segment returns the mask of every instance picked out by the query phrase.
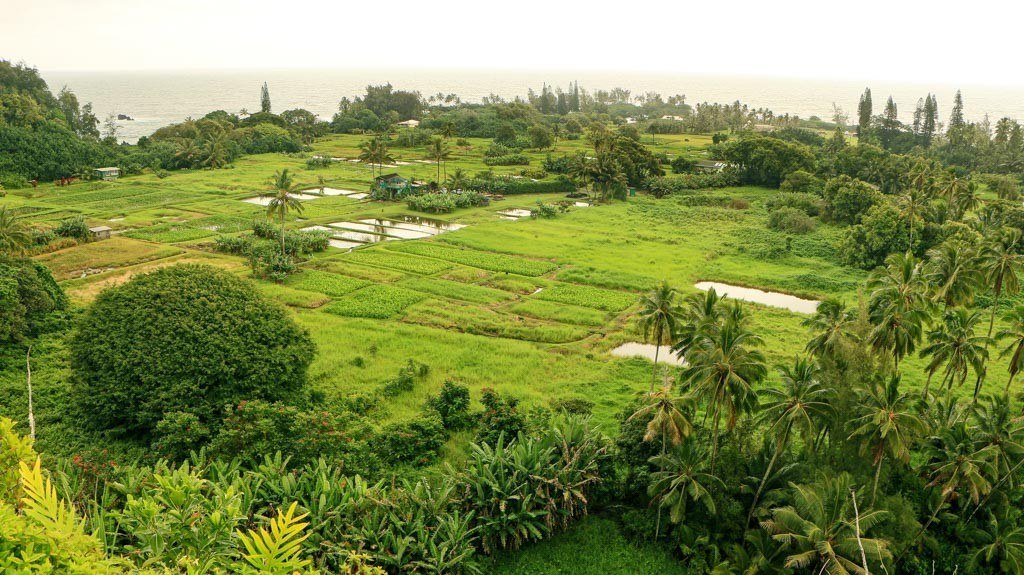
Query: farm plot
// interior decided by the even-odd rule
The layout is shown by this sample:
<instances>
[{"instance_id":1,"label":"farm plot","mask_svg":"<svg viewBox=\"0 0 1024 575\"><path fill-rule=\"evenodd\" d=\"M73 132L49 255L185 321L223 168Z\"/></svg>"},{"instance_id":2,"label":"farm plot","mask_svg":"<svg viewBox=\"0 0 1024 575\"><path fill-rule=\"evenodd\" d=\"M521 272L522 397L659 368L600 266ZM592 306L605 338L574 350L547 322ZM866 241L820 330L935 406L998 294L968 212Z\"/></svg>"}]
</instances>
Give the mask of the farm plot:
<instances>
[{"instance_id":1,"label":"farm plot","mask_svg":"<svg viewBox=\"0 0 1024 575\"><path fill-rule=\"evenodd\" d=\"M345 295L370 284L370 282L324 271L312 270L306 270L288 278L284 285L300 290L321 293L330 296L341 296Z\"/></svg>"},{"instance_id":2,"label":"farm plot","mask_svg":"<svg viewBox=\"0 0 1024 575\"><path fill-rule=\"evenodd\" d=\"M555 302L528 298L514 303L507 308L509 312L538 319L594 327L604 325L608 320L608 313L590 308Z\"/></svg>"},{"instance_id":3,"label":"farm plot","mask_svg":"<svg viewBox=\"0 0 1024 575\"><path fill-rule=\"evenodd\" d=\"M360 250L347 255L346 259L355 263L372 265L390 269L394 269L424 275L430 275L453 268L452 264L444 261L384 250Z\"/></svg>"},{"instance_id":4,"label":"farm plot","mask_svg":"<svg viewBox=\"0 0 1024 575\"><path fill-rule=\"evenodd\" d=\"M415 277L404 281L399 284L413 290L433 295L475 303L484 304L497 303L512 298L512 294L500 290L469 284L428 277Z\"/></svg>"},{"instance_id":5,"label":"farm plot","mask_svg":"<svg viewBox=\"0 0 1024 575\"><path fill-rule=\"evenodd\" d=\"M387 319L400 313L410 306L428 297L418 292L390 285L372 285L336 301L323 308L328 312L342 316L381 319Z\"/></svg>"},{"instance_id":6,"label":"farm plot","mask_svg":"<svg viewBox=\"0 0 1024 575\"><path fill-rule=\"evenodd\" d=\"M128 237L163 243L173 243L194 240L220 233L232 233L242 231L251 226L251 221L244 218L225 215L212 215L182 222L169 222L130 231L124 234Z\"/></svg>"},{"instance_id":7,"label":"farm plot","mask_svg":"<svg viewBox=\"0 0 1024 575\"><path fill-rule=\"evenodd\" d=\"M38 261L48 266L57 280L65 280L80 276L90 270L104 270L134 265L173 256L184 252L180 249L167 246L160 246L123 237L114 237L108 240L94 242L69 248L37 257Z\"/></svg>"},{"instance_id":8,"label":"farm plot","mask_svg":"<svg viewBox=\"0 0 1024 575\"><path fill-rule=\"evenodd\" d=\"M562 283L542 291L533 296L538 299L569 304L615 312L622 311L637 301L637 296L627 293L582 285Z\"/></svg>"},{"instance_id":9,"label":"farm plot","mask_svg":"<svg viewBox=\"0 0 1024 575\"><path fill-rule=\"evenodd\" d=\"M580 340L590 335L591 331L583 327L520 317L469 304L447 300L431 300L409 308L402 321L443 329L460 331L465 333L552 344L567 343Z\"/></svg>"},{"instance_id":10,"label":"farm plot","mask_svg":"<svg viewBox=\"0 0 1024 575\"><path fill-rule=\"evenodd\" d=\"M426 242L406 242L389 247L390 250L426 256L491 271L512 273L527 276L539 276L547 273L558 267L554 263L547 261L533 260L520 257L468 249L464 249Z\"/></svg>"}]
</instances>

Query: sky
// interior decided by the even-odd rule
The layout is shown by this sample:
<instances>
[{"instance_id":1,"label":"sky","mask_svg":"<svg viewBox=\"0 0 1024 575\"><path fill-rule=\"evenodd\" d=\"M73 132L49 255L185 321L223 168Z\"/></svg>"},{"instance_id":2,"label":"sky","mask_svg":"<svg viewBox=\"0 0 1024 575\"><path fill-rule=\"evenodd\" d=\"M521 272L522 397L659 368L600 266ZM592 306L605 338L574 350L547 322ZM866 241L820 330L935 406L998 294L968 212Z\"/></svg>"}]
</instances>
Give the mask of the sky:
<instances>
[{"instance_id":1,"label":"sky","mask_svg":"<svg viewBox=\"0 0 1024 575\"><path fill-rule=\"evenodd\" d=\"M1024 16L1024 3L1008 0L974 0L970 2L886 0L788 0L772 2L748 0L601 1L515 0L365 1L331 0L0 0L0 58L27 63L44 71L101 70L281 69L298 68L357 69L474 69L623 71L689 74L734 75L992 85L1024 85L1015 28Z\"/></svg>"}]
</instances>

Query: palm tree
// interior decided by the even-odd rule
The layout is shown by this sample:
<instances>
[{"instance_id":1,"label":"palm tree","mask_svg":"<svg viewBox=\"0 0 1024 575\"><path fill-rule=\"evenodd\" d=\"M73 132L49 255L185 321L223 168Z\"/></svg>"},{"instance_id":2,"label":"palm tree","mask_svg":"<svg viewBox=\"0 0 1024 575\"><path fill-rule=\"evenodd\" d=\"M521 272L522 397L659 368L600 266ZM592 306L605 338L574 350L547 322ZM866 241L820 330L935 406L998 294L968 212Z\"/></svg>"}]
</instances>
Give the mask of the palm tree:
<instances>
[{"instance_id":1,"label":"palm tree","mask_svg":"<svg viewBox=\"0 0 1024 575\"><path fill-rule=\"evenodd\" d=\"M441 182L441 169L442 163L446 163L447 159L451 156L451 151L449 146L446 141L441 138L435 137L430 142L426 149L427 158L436 162L437 166L437 177L436 181ZM445 168L445 178L446 176L446 166Z\"/></svg>"},{"instance_id":2,"label":"palm tree","mask_svg":"<svg viewBox=\"0 0 1024 575\"><path fill-rule=\"evenodd\" d=\"M1021 231L1010 227L1008 232L1001 235L997 240L986 245L981 251L978 257L978 264L985 281L991 288L994 296L987 337L991 338L996 314L999 307L1000 298L1003 293L1011 297L1020 291L1020 284L1017 272L1024 261L1015 249L1021 242Z\"/></svg>"},{"instance_id":3,"label":"palm tree","mask_svg":"<svg viewBox=\"0 0 1024 575\"><path fill-rule=\"evenodd\" d=\"M650 442L659 436L661 437L661 458L666 455L668 443L677 446L692 433L693 426L689 416L692 399L686 396L674 396L670 385L665 385L658 391L649 393L644 404L628 418L628 421L650 417L646 429L643 441ZM656 527L656 537L660 530L660 521L661 513L659 508Z\"/></svg>"},{"instance_id":4,"label":"palm tree","mask_svg":"<svg viewBox=\"0 0 1024 575\"><path fill-rule=\"evenodd\" d=\"M931 198L926 189L915 187L911 187L901 196L899 202L901 215L906 218L909 238L908 250L914 251L914 223L925 214L927 213Z\"/></svg>"},{"instance_id":5,"label":"palm tree","mask_svg":"<svg viewBox=\"0 0 1024 575\"><path fill-rule=\"evenodd\" d=\"M981 205L981 201L977 193L977 185L973 182L968 182L968 184L960 188L952 199L952 207L957 219L961 219L966 214L978 209Z\"/></svg>"},{"instance_id":6,"label":"palm tree","mask_svg":"<svg viewBox=\"0 0 1024 575\"><path fill-rule=\"evenodd\" d=\"M16 214L13 209L10 209L6 206L0 206L0 253L11 255L22 255L31 244L32 240L31 231Z\"/></svg>"},{"instance_id":7,"label":"palm tree","mask_svg":"<svg viewBox=\"0 0 1024 575\"><path fill-rule=\"evenodd\" d=\"M786 557L785 567L807 573L837 575L870 575L864 567L862 556L878 564L892 557L886 540L867 538L860 536L887 518L887 512L879 510L864 510L857 514L852 505L853 484L850 475L844 472L836 476L823 476L817 484L805 485L790 484L793 495L793 505L773 509L771 519L764 521L761 526L776 540L788 546L792 553Z\"/></svg>"},{"instance_id":8,"label":"palm tree","mask_svg":"<svg viewBox=\"0 0 1024 575\"><path fill-rule=\"evenodd\" d=\"M853 421L855 428L848 439L859 439L861 443L861 453L871 451L875 470L872 494L872 504L877 496L877 489L882 466L887 454L891 459L904 462L909 461L911 445L917 436L922 435L926 428L925 424L910 408L911 400L910 396L899 391L899 376L893 376L886 385L870 384L866 392L860 394L858 410L859 414Z\"/></svg>"},{"instance_id":9,"label":"palm tree","mask_svg":"<svg viewBox=\"0 0 1024 575\"><path fill-rule=\"evenodd\" d=\"M938 487L941 497L940 503L921 530L926 530L934 520L943 505L954 498L961 489L965 489L968 497L974 504L979 503L980 499L989 492L992 486L989 477L994 477L995 473L991 463L993 446L977 447L975 439L966 423L962 421L942 429L928 441L925 448L930 474L929 487Z\"/></svg>"},{"instance_id":10,"label":"palm tree","mask_svg":"<svg viewBox=\"0 0 1024 575\"><path fill-rule=\"evenodd\" d=\"M651 391L653 393L657 378L658 362L660 350L663 345L671 345L682 321L682 312L676 302L677 291L669 285L667 281L663 281L653 292L640 297L639 325L646 341L653 340L655 345L654 366L652 373Z\"/></svg>"},{"instance_id":11,"label":"palm tree","mask_svg":"<svg viewBox=\"0 0 1024 575\"><path fill-rule=\"evenodd\" d=\"M779 367L782 383L782 388L766 388L761 392L763 399L761 403L762 410L758 419L769 424L769 432L775 435L775 444L773 453L753 498L747 520L748 525L764 487L779 457L787 448L794 428L809 446L812 442L808 440L816 435L819 425L829 417L833 411L830 400L834 392L819 380L820 370L816 363L806 358L795 358L793 366L783 366Z\"/></svg>"},{"instance_id":12,"label":"palm tree","mask_svg":"<svg viewBox=\"0 0 1024 575\"><path fill-rule=\"evenodd\" d=\"M216 127L207 134L203 144L202 153L203 157L199 164L202 166L216 169L227 165L230 158L229 152L227 146L228 141L226 131L222 128Z\"/></svg>"},{"instance_id":13,"label":"palm tree","mask_svg":"<svg viewBox=\"0 0 1024 575\"><path fill-rule=\"evenodd\" d=\"M855 313L846 309L845 305L837 299L827 298L819 304L814 315L804 320L803 325L809 328L815 334L806 346L806 351L817 357L831 357L848 342L856 342L859 338L853 329L856 318Z\"/></svg>"},{"instance_id":14,"label":"palm tree","mask_svg":"<svg viewBox=\"0 0 1024 575\"><path fill-rule=\"evenodd\" d=\"M686 298L683 308L684 322L677 330L676 341L672 351L681 359L685 359L690 349L699 336L710 330L717 329L721 315L720 309L727 296L719 296L713 287L705 292L692 294Z\"/></svg>"},{"instance_id":15,"label":"palm tree","mask_svg":"<svg viewBox=\"0 0 1024 575\"><path fill-rule=\"evenodd\" d=\"M969 180L959 177L952 168L937 184L938 188L938 193L945 198L948 205L953 206L955 202L955 198L961 194L970 184Z\"/></svg>"},{"instance_id":16,"label":"palm tree","mask_svg":"<svg viewBox=\"0 0 1024 575\"><path fill-rule=\"evenodd\" d=\"M1011 339L1010 343L1000 354L1000 358L1010 354L1010 362L1008 367L1009 377L1006 386L1006 393L1008 394L1014 377L1024 368L1024 305L1017 305L1010 313L1006 315L1004 319L1011 323L1011 327L1000 331L997 335L997 340Z\"/></svg>"},{"instance_id":17,"label":"palm tree","mask_svg":"<svg viewBox=\"0 0 1024 575\"><path fill-rule=\"evenodd\" d=\"M456 168L453 172L452 176L449 177L447 183L448 188L452 190L459 190L465 188L468 183L468 176L462 168Z\"/></svg>"},{"instance_id":18,"label":"palm tree","mask_svg":"<svg viewBox=\"0 0 1024 575\"><path fill-rule=\"evenodd\" d=\"M924 271L924 277L931 286L934 293L934 299L948 307L953 306L968 305L972 300L979 281L978 268L974 252L970 247L959 242L947 241L928 251L928 263Z\"/></svg>"},{"instance_id":19,"label":"palm tree","mask_svg":"<svg viewBox=\"0 0 1024 575\"><path fill-rule=\"evenodd\" d=\"M1015 484L1012 470L1024 456L1024 421L1017 417L1013 408L1013 403L1007 395L1000 396L986 395L981 402L974 403L971 407L971 413L974 425L972 437L977 444L991 449L992 465L994 471L1001 477L1007 478L1011 486Z\"/></svg>"},{"instance_id":20,"label":"palm tree","mask_svg":"<svg viewBox=\"0 0 1024 575\"><path fill-rule=\"evenodd\" d=\"M949 308L944 314L942 324L928 334L929 345L920 350L920 357L931 357L926 369L928 376L923 391L923 397L927 397L932 376L945 364L942 383L949 394L954 383L961 387L967 378L969 368L973 369L978 377L982 376L988 356L987 350L989 338L985 336L975 335L975 328L980 319L980 313L969 311L963 308Z\"/></svg>"},{"instance_id":21,"label":"palm tree","mask_svg":"<svg viewBox=\"0 0 1024 575\"><path fill-rule=\"evenodd\" d=\"M286 169L276 172L273 181L273 191L265 195L271 199L267 206L267 218L271 217L276 214L280 218L281 228L280 236L282 257L286 257L285 231L286 223L286 217L289 211L302 212L303 208L302 204L294 195L298 187L294 182Z\"/></svg>"},{"instance_id":22,"label":"palm tree","mask_svg":"<svg viewBox=\"0 0 1024 575\"><path fill-rule=\"evenodd\" d=\"M654 501L658 502L659 508L666 507L670 509L670 520L674 523L680 523L685 516L688 501L701 502L710 514L717 513L711 489L715 488L724 489L725 484L711 472L704 472L707 459L707 455L701 443L690 441L677 446L670 452L650 459L660 469L652 474L648 492Z\"/></svg>"},{"instance_id":23,"label":"palm tree","mask_svg":"<svg viewBox=\"0 0 1024 575\"><path fill-rule=\"evenodd\" d=\"M892 254L887 258L885 267L872 273L866 285L870 291L869 308L869 317L873 327L869 335L869 342L875 351L892 353L895 370L898 374L900 359L914 351L922 335L923 326L928 317L928 304L925 293L920 264L910 252L904 254Z\"/></svg>"},{"instance_id":24,"label":"palm tree","mask_svg":"<svg viewBox=\"0 0 1024 575\"><path fill-rule=\"evenodd\" d=\"M599 193L600 201L607 201L616 190L621 190L627 186L627 179L618 160L611 152L600 151L591 164L590 177L594 187Z\"/></svg>"},{"instance_id":25,"label":"palm tree","mask_svg":"<svg viewBox=\"0 0 1024 575\"><path fill-rule=\"evenodd\" d=\"M713 474L717 455L721 415L725 411L727 429L731 430L736 424L739 414L752 411L758 401L752 387L765 378L767 371L764 354L758 349L764 341L746 327L741 307L737 301L718 329L701 330L686 355L689 364L683 371L682 377L695 397L701 399L712 410L713 430L713 442L711 468Z\"/></svg>"},{"instance_id":26,"label":"palm tree","mask_svg":"<svg viewBox=\"0 0 1024 575\"><path fill-rule=\"evenodd\" d=\"M457 132L456 126L454 122L450 120L446 120L439 130L440 135L446 140L456 136Z\"/></svg>"},{"instance_id":27,"label":"palm tree","mask_svg":"<svg viewBox=\"0 0 1024 575\"><path fill-rule=\"evenodd\" d=\"M1019 517L1010 516L1011 512L1005 509L1002 519L991 515L985 528L978 531L983 543L972 556L972 565L980 572L999 572L1014 575L1024 575L1024 527L1019 527Z\"/></svg>"}]
</instances>

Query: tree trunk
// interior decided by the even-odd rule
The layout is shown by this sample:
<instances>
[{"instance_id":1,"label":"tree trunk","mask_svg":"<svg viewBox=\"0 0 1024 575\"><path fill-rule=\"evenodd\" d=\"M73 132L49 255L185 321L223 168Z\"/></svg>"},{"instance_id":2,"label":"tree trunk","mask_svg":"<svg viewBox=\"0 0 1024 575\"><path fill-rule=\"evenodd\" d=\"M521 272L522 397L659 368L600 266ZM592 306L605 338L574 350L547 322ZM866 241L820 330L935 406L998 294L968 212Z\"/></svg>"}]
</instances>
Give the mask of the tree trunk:
<instances>
[{"instance_id":1,"label":"tree trunk","mask_svg":"<svg viewBox=\"0 0 1024 575\"><path fill-rule=\"evenodd\" d=\"M788 442L788 436L791 428L788 426L781 440L777 445L759 485L755 493L748 515L746 524L748 527L760 496L780 453Z\"/></svg>"},{"instance_id":2,"label":"tree trunk","mask_svg":"<svg viewBox=\"0 0 1024 575\"><path fill-rule=\"evenodd\" d=\"M716 403L713 418L714 419L713 426L713 440L711 464L711 474L714 475L718 447L719 431L719 422L720 418L719 407Z\"/></svg>"},{"instance_id":3,"label":"tree trunk","mask_svg":"<svg viewBox=\"0 0 1024 575\"><path fill-rule=\"evenodd\" d=\"M1011 373L1011 374L1007 382L1005 390L1005 394L1009 394L1010 389L1014 376L1015 375Z\"/></svg>"},{"instance_id":4,"label":"tree trunk","mask_svg":"<svg viewBox=\"0 0 1024 575\"><path fill-rule=\"evenodd\" d=\"M884 461L884 456L879 458L874 477L872 496L872 505L874 505L876 501L877 497L877 491L882 465Z\"/></svg>"},{"instance_id":5,"label":"tree trunk","mask_svg":"<svg viewBox=\"0 0 1024 575\"><path fill-rule=\"evenodd\" d=\"M654 366L652 372L651 393L653 393L655 389L657 379L658 361L659 356L660 348L661 347L659 343L662 339L658 338L655 345L656 347L654 357Z\"/></svg>"},{"instance_id":6,"label":"tree trunk","mask_svg":"<svg viewBox=\"0 0 1024 575\"><path fill-rule=\"evenodd\" d=\"M998 309L999 301L1001 293L1001 286L997 285L995 290L995 296L992 311L990 318L990 324L987 335L988 340L986 342L986 349L987 351L990 342L994 326L994 321L996 313Z\"/></svg>"},{"instance_id":7,"label":"tree trunk","mask_svg":"<svg viewBox=\"0 0 1024 575\"><path fill-rule=\"evenodd\" d=\"M286 258L285 230L285 223L286 211L282 208L281 215L281 242L282 258Z\"/></svg>"},{"instance_id":8,"label":"tree trunk","mask_svg":"<svg viewBox=\"0 0 1024 575\"><path fill-rule=\"evenodd\" d=\"M31 356L32 346L29 345L26 356L27 383L28 401L28 418L30 434L30 438L34 442L36 438L36 429L33 404L33 391L31 377Z\"/></svg>"},{"instance_id":9,"label":"tree trunk","mask_svg":"<svg viewBox=\"0 0 1024 575\"><path fill-rule=\"evenodd\" d=\"M923 391L922 396L923 399L927 399L928 392L932 378L934 374L934 371L929 371Z\"/></svg>"},{"instance_id":10,"label":"tree trunk","mask_svg":"<svg viewBox=\"0 0 1024 575\"><path fill-rule=\"evenodd\" d=\"M660 522L662 511L662 507L660 499L657 508L656 531L656 540L660 535ZM664 457L666 452L666 436L665 431L663 428L662 439L661 460L664 461Z\"/></svg>"}]
</instances>

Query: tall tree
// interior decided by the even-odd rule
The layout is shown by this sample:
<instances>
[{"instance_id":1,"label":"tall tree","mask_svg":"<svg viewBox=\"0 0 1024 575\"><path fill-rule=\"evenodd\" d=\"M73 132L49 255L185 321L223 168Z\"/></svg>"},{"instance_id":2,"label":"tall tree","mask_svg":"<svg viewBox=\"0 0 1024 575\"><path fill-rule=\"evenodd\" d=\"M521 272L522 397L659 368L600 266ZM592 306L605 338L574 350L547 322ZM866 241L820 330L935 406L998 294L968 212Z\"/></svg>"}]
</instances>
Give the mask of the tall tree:
<instances>
[{"instance_id":1,"label":"tall tree","mask_svg":"<svg viewBox=\"0 0 1024 575\"><path fill-rule=\"evenodd\" d=\"M261 104L261 112L267 114L271 113L271 102L268 85L266 82L264 82L261 89L261 96L260 100Z\"/></svg>"},{"instance_id":2,"label":"tall tree","mask_svg":"<svg viewBox=\"0 0 1024 575\"><path fill-rule=\"evenodd\" d=\"M870 291L869 304L869 316L872 326L868 341L875 351L891 353L894 361L894 369L898 374L900 360L915 351L917 344L921 339L924 324L928 318L928 302L925 296L925 286L921 272L921 264L909 252L905 254L892 254L887 258L885 267L872 273L868 280L867 286Z\"/></svg>"},{"instance_id":3,"label":"tall tree","mask_svg":"<svg viewBox=\"0 0 1024 575\"><path fill-rule=\"evenodd\" d=\"M769 424L768 432L774 436L774 450L753 498L747 520L749 524L766 483L780 456L787 448L794 430L804 439L805 445L811 445L820 425L827 420L832 411L830 402L833 392L820 381L820 371L815 361L805 358L796 358L792 366L787 365L780 368L782 388L770 387L763 390L759 420Z\"/></svg>"},{"instance_id":4,"label":"tall tree","mask_svg":"<svg viewBox=\"0 0 1024 575\"><path fill-rule=\"evenodd\" d=\"M683 319L682 310L676 301L678 292L664 280L656 289L640 298L641 308L638 313L639 326L646 341L653 341L655 346L654 365L652 372L651 392L653 392L657 381L658 361L661 347L673 344Z\"/></svg>"},{"instance_id":5,"label":"tall tree","mask_svg":"<svg viewBox=\"0 0 1024 575\"><path fill-rule=\"evenodd\" d=\"M873 111L872 97L870 88L865 88L864 92L861 96L858 105L858 123L857 134L858 138L863 138L867 136L870 130Z\"/></svg>"},{"instance_id":6,"label":"tall tree","mask_svg":"<svg viewBox=\"0 0 1024 575\"><path fill-rule=\"evenodd\" d=\"M297 190L297 186L293 181L287 169L276 172L272 184L273 191L269 194L270 200L267 206L267 216L270 217L276 214L279 218L281 227L280 236L282 258L287 257L285 237L286 223L286 218L289 211L302 212L303 208L302 204L294 195Z\"/></svg>"},{"instance_id":7,"label":"tall tree","mask_svg":"<svg viewBox=\"0 0 1024 575\"><path fill-rule=\"evenodd\" d=\"M857 415L853 421L854 429L848 438L860 440L861 452L871 454L875 471L872 493L872 503L877 497L877 490L882 467L886 456L895 461L908 462L913 442L926 431L926 425L916 414L911 407L911 397L899 389L900 381L898 376L893 376L884 385L872 381L860 394L857 410Z\"/></svg>"},{"instance_id":8,"label":"tall tree","mask_svg":"<svg viewBox=\"0 0 1024 575\"><path fill-rule=\"evenodd\" d=\"M989 338L981 335L975 335L975 329L981 317L978 312L973 312L961 307L947 309L944 314L942 324L928 334L929 344L920 350L921 357L931 357L926 369L928 376L922 393L926 399L933 375L944 365L942 384L949 394L954 384L962 385L966 379L969 369L973 369L979 379L984 373L988 353L987 349Z\"/></svg>"},{"instance_id":9,"label":"tall tree","mask_svg":"<svg viewBox=\"0 0 1024 575\"><path fill-rule=\"evenodd\" d=\"M798 569L800 573L823 575L871 575L864 563L865 557L877 564L891 557L886 540L870 538L863 535L887 518L888 512L880 510L864 510L857 512L853 506L854 483L848 472L832 476L824 475L816 484L791 485L792 505L773 509L771 518L763 523L763 528L777 541L786 545L787 555L784 566L788 569Z\"/></svg>"},{"instance_id":10,"label":"tall tree","mask_svg":"<svg viewBox=\"0 0 1024 575\"><path fill-rule=\"evenodd\" d=\"M951 145L956 146L962 143L966 124L964 117L964 109L961 92L958 89L955 95L950 117L947 127L947 137Z\"/></svg>"},{"instance_id":11,"label":"tall tree","mask_svg":"<svg viewBox=\"0 0 1024 575\"><path fill-rule=\"evenodd\" d=\"M701 502L712 515L716 513L716 508L712 494L714 490L725 489L725 484L714 473L705 471L707 463L707 454L703 445L694 441L689 441L678 446L669 453L652 458L652 462L660 469L652 474L648 492L653 499L658 502L659 508L666 507L670 509L670 520L674 523L680 523L684 519L688 501Z\"/></svg>"},{"instance_id":12,"label":"tall tree","mask_svg":"<svg viewBox=\"0 0 1024 575\"><path fill-rule=\"evenodd\" d=\"M859 338L854 329L856 317L854 312L846 309L846 305L834 298L827 298L818 305L815 314L803 321L803 325L811 330L814 335L806 346L806 351L816 357L834 357L839 350L848 343L857 342Z\"/></svg>"},{"instance_id":13,"label":"tall tree","mask_svg":"<svg viewBox=\"0 0 1024 575\"><path fill-rule=\"evenodd\" d=\"M30 231L22 219L18 217L14 211L6 206L0 206L0 254L4 254L17 256L23 254L31 244L32 239Z\"/></svg>"},{"instance_id":14,"label":"tall tree","mask_svg":"<svg viewBox=\"0 0 1024 575\"><path fill-rule=\"evenodd\" d=\"M667 452L668 445L678 446L692 433L693 427L690 417L692 400L689 396L677 396L672 393L672 386L667 384L659 390L648 394L643 405L629 417L629 420L650 418L647 424L643 441L651 442L660 436L661 442L660 458L664 459ZM659 505L656 529L656 536L660 531L661 505Z\"/></svg>"},{"instance_id":15,"label":"tall tree","mask_svg":"<svg viewBox=\"0 0 1024 575\"><path fill-rule=\"evenodd\" d=\"M723 318L720 327L702 330L697 336L686 354L689 364L683 371L682 377L694 397L701 399L711 411L713 430L711 468L713 474L718 450L721 417L725 413L727 430L732 430L741 414L751 412L758 402L752 387L763 380L767 373L764 354L757 348L763 346L763 340L747 328L742 307L735 301Z\"/></svg>"},{"instance_id":16,"label":"tall tree","mask_svg":"<svg viewBox=\"0 0 1024 575\"><path fill-rule=\"evenodd\" d=\"M1009 377L1006 386L1006 393L1008 393L1014 378L1024 367L1024 305L1018 305L1003 318L1012 325L1002 330L997 334L997 339L1001 341L1007 339L1011 342L1000 352L1000 357L1010 356L1008 368Z\"/></svg>"},{"instance_id":17,"label":"tall tree","mask_svg":"<svg viewBox=\"0 0 1024 575\"><path fill-rule=\"evenodd\" d=\"M991 338L994 326L994 319L998 310L1001 296L1005 294L1011 297L1020 292L1018 273L1024 260L1017 251L1021 241L1021 231L1012 227L994 240L988 242L982 249L978 258L978 263L984 278L985 282L992 291L994 297L987 336Z\"/></svg>"}]
</instances>

